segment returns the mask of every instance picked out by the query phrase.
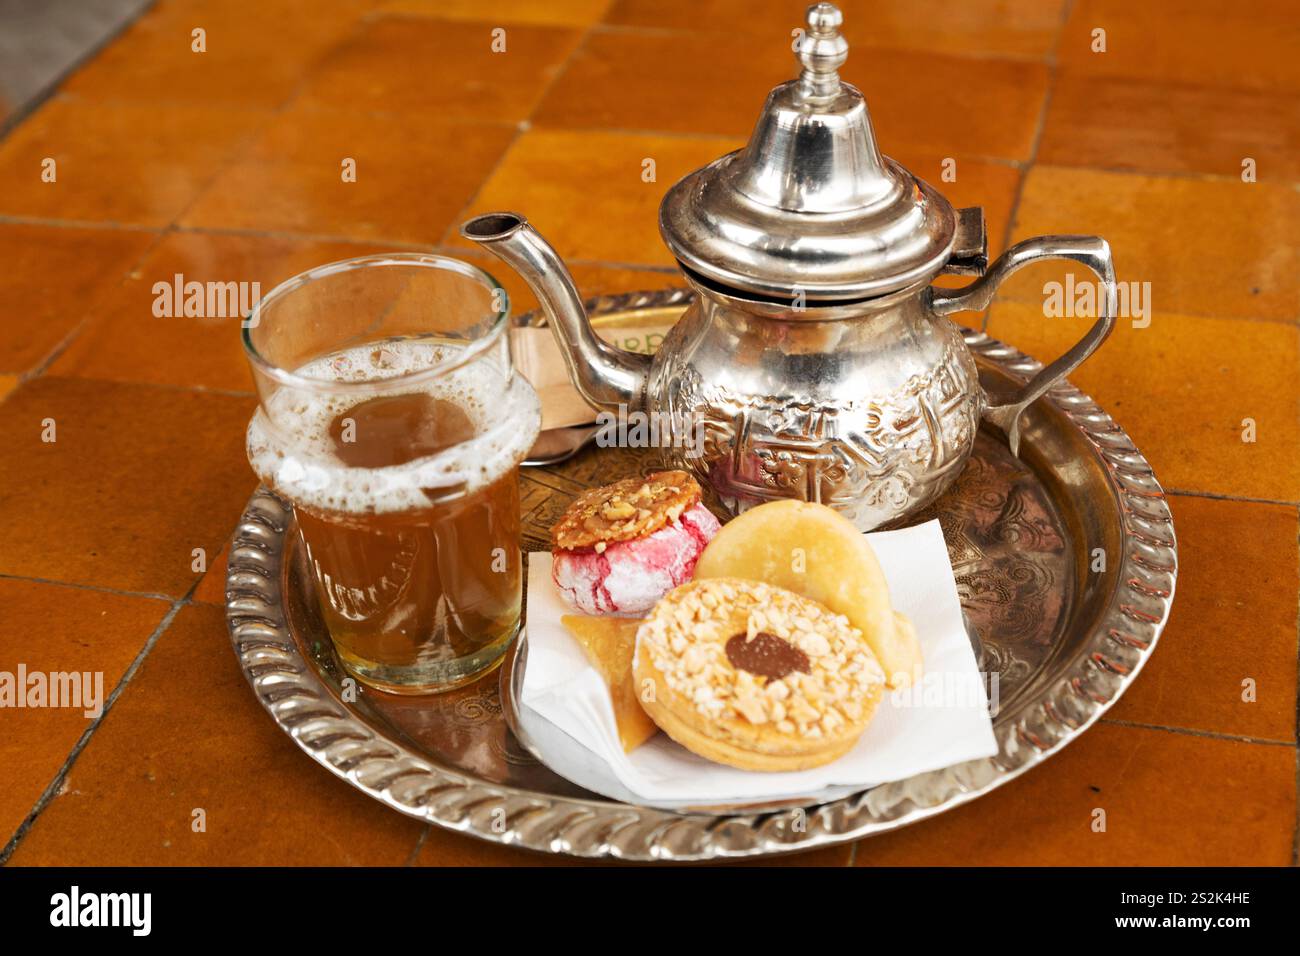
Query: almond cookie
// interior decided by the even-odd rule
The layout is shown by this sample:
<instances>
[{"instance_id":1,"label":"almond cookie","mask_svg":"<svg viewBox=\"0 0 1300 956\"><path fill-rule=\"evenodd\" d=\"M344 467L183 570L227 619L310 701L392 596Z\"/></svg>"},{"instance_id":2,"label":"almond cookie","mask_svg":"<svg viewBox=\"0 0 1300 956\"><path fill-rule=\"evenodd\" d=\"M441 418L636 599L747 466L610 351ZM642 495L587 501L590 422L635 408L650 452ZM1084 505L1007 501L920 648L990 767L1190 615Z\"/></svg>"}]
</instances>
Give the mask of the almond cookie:
<instances>
[{"instance_id":1,"label":"almond cookie","mask_svg":"<svg viewBox=\"0 0 1300 956\"><path fill-rule=\"evenodd\" d=\"M663 471L640 478L629 478L589 491L576 499L553 529L552 577L567 605L583 613L637 616L649 610L668 590L691 578L697 558L719 527L719 522L702 503L699 484L684 471Z\"/></svg>"},{"instance_id":2,"label":"almond cookie","mask_svg":"<svg viewBox=\"0 0 1300 956\"><path fill-rule=\"evenodd\" d=\"M818 603L784 588L739 578L699 579L675 588L660 601L638 631L634 675L642 706L660 728L688 750L716 762L748 770L793 771L827 764L850 750L867 726L883 694L886 677L869 646L847 619Z\"/></svg>"}]
</instances>

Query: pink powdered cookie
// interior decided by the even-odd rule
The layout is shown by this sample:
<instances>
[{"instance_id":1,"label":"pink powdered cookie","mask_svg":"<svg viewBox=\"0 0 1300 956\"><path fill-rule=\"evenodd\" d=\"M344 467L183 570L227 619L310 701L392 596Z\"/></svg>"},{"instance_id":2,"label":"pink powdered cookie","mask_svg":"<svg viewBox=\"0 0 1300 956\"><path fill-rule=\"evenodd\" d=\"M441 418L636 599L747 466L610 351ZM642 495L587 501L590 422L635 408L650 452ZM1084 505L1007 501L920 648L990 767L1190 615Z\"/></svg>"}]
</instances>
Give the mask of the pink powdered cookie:
<instances>
[{"instance_id":1,"label":"pink powdered cookie","mask_svg":"<svg viewBox=\"0 0 1300 956\"><path fill-rule=\"evenodd\" d=\"M719 528L719 522L701 502L699 484L683 471L656 472L643 478L630 478L585 493L572 504L553 531L553 578L568 606L587 614L639 615L649 610L668 591L691 578L697 558Z\"/></svg>"}]
</instances>

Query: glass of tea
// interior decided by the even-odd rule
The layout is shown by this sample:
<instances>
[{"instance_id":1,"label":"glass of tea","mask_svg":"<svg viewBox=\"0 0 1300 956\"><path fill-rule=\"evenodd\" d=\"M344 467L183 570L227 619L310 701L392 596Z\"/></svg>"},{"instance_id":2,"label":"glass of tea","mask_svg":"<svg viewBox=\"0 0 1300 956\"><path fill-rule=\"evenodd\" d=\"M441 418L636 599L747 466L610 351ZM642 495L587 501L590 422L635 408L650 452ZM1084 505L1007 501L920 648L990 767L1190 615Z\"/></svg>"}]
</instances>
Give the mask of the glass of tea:
<instances>
[{"instance_id":1,"label":"glass of tea","mask_svg":"<svg viewBox=\"0 0 1300 956\"><path fill-rule=\"evenodd\" d=\"M245 321L244 344L261 402L246 433L249 461L262 482L293 503L297 529L326 626L345 670L370 686L396 693L430 693L466 684L497 664L519 628L522 588L518 467L539 431L540 407L532 387L514 370L509 347L507 294L488 274L462 261L426 254L390 254L352 259L321 266L286 281L264 297Z\"/></svg>"}]
</instances>

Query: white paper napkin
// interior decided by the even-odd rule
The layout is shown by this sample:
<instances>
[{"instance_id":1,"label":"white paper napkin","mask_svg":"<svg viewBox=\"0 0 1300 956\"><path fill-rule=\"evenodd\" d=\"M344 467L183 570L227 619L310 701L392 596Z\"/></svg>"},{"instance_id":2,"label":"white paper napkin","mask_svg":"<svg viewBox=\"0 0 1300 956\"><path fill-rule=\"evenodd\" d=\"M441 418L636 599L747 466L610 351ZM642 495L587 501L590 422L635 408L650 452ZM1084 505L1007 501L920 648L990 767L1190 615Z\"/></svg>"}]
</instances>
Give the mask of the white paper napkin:
<instances>
[{"instance_id":1,"label":"white paper napkin","mask_svg":"<svg viewBox=\"0 0 1300 956\"><path fill-rule=\"evenodd\" d=\"M568 612L551 579L550 554L530 553L526 626L528 655L521 696L526 724L544 762L562 776L612 798L668 807L738 803L812 794L828 788L860 789L997 753L983 680L963 624L953 575L939 522L932 521L910 528L867 535L884 569L894 607L912 618L922 646L925 675L916 689L887 694L860 741L849 753L826 766L800 772L772 773L734 769L697 757L661 733L628 755L621 749L607 686L558 619ZM555 728L582 746L573 748ZM538 719L554 727L538 727Z\"/></svg>"}]
</instances>

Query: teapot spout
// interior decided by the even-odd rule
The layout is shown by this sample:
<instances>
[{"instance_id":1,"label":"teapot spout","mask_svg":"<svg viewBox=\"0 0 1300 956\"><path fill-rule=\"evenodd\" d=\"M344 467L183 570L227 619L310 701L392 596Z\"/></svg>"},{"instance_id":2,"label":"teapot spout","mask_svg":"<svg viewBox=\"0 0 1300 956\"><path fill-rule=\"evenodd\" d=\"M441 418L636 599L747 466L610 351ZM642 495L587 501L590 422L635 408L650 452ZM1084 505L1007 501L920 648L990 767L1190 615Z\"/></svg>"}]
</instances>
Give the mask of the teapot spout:
<instances>
[{"instance_id":1,"label":"teapot spout","mask_svg":"<svg viewBox=\"0 0 1300 956\"><path fill-rule=\"evenodd\" d=\"M603 341L594 332L579 293L567 268L556 252L523 216L510 212L494 212L471 218L460 227L461 235L489 250L513 269L525 280L540 302L567 365L570 380L586 401L595 409L616 412L642 410L650 361L649 356L625 351Z\"/></svg>"}]
</instances>

